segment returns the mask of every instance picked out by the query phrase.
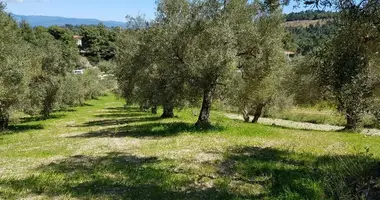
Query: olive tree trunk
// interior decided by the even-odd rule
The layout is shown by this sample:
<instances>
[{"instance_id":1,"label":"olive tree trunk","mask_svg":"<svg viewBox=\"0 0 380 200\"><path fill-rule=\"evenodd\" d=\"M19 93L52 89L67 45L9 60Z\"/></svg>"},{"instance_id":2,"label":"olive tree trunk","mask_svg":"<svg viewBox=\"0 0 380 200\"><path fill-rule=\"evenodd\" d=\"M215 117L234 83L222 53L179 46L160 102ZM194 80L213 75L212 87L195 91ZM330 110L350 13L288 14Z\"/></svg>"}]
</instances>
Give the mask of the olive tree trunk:
<instances>
[{"instance_id":1,"label":"olive tree trunk","mask_svg":"<svg viewBox=\"0 0 380 200\"><path fill-rule=\"evenodd\" d=\"M43 103L43 107L41 113L42 117L43 115L44 119L46 119L50 118L50 115L54 108L54 104L55 104L57 100L57 96L59 89L59 87L55 85L53 85L47 89L47 93L44 99Z\"/></svg>"},{"instance_id":2,"label":"olive tree trunk","mask_svg":"<svg viewBox=\"0 0 380 200\"><path fill-rule=\"evenodd\" d=\"M254 118L252 121L252 123L257 123L262 114L263 109L265 106L265 104L261 103L259 104L258 104L255 111Z\"/></svg>"},{"instance_id":3,"label":"olive tree trunk","mask_svg":"<svg viewBox=\"0 0 380 200\"><path fill-rule=\"evenodd\" d=\"M172 104L167 104L163 106L163 115L162 113L161 118L173 118L174 116L174 111L173 113L174 107Z\"/></svg>"},{"instance_id":4,"label":"olive tree trunk","mask_svg":"<svg viewBox=\"0 0 380 200\"><path fill-rule=\"evenodd\" d=\"M346 114L346 125L344 129L344 130L349 131L356 131L358 128L359 117L358 114L353 111L351 110L353 109L347 109Z\"/></svg>"},{"instance_id":5,"label":"olive tree trunk","mask_svg":"<svg viewBox=\"0 0 380 200\"><path fill-rule=\"evenodd\" d=\"M202 106L199 116L198 120L195 125L200 128L201 127L205 127L210 126L210 120L209 122L210 113L212 102L212 89L208 88L204 90L204 92Z\"/></svg>"},{"instance_id":6,"label":"olive tree trunk","mask_svg":"<svg viewBox=\"0 0 380 200\"><path fill-rule=\"evenodd\" d=\"M250 120L249 112L246 110L245 110L242 112L243 116L245 122L249 122Z\"/></svg>"},{"instance_id":7,"label":"olive tree trunk","mask_svg":"<svg viewBox=\"0 0 380 200\"><path fill-rule=\"evenodd\" d=\"M0 131L6 130L8 128L9 124L9 113L5 110L7 109L0 108Z\"/></svg>"},{"instance_id":8,"label":"olive tree trunk","mask_svg":"<svg viewBox=\"0 0 380 200\"><path fill-rule=\"evenodd\" d=\"M157 105L155 105L151 107L151 113L153 114L157 114Z\"/></svg>"}]
</instances>

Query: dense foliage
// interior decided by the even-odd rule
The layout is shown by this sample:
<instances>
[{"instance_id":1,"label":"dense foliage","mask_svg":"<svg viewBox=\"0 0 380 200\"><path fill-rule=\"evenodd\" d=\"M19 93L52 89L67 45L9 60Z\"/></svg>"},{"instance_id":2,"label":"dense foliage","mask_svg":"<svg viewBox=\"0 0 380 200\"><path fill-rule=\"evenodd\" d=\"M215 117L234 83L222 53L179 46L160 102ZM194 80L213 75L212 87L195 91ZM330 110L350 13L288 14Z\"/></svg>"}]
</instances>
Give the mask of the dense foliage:
<instances>
[{"instance_id":1,"label":"dense foliage","mask_svg":"<svg viewBox=\"0 0 380 200\"><path fill-rule=\"evenodd\" d=\"M287 50L291 50L295 52L300 55L306 55L314 52L318 48L322 46L331 36L334 32L336 28L335 24L332 21L324 23L318 23L314 25L310 25L305 27L303 26L292 26L286 27L288 34L286 44Z\"/></svg>"},{"instance_id":2,"label":"dense foliage","mask_svg":"<svg viewBox=\"0 0 380 200\"><path fill-rule=\"evenodd\" d=\"M12 112L17 111L23 111L28 114L33 115L40 115L47 119L55 109L61 109L70 106L79 105L83 104L85 99L95 98L100 95L106 90L105 83L101 78L101 72L97 69L87 69L83 75L77 75L73 74L73 70L77 68L84 68L79 61L80 59L79 50L73 38L73 32L67 29L55 26L48 28L38 27L32 28L25 21L21 22L19 26L4 10L5 6L0 3L0 21L1 25L0 48L1 55L0 60L0 129L7 129Z\"/></svg>"},{"instance_id":3,"label":"dense foliage","mask_svg":"<svg viewBox=\"0 0 380 200\"><path fill-rule=\"evenodd\" d=\"M272 71L282 65L285 59L283 52L282 42L284 30L282 26L282 17L278 6L269 6L262 2L249 3L237 0L224 5L222 1L200 1L196 2L165 0L158 2L158 9L156 21L149 27L142 27L138 29L125 31L119 41L118 61L120 68L118 74L120 87L128 101L138 103L144 107L151 107L156 108L159 104L165 108L162 117L174 117L173 111L174 107L180 107L187 103L202 106L196 126L202 127L210 125L209 118L213 100L224 95L230 81L235 78L249 90L251 96L246 101L240 100L238 107L245 107L250 110L259 105L267 102L273 95L273 91L259 99L251 92L254 90L259 93L265 90L270 90L271 85L265 86L268 78L272 76ZM234 76L240 72L251 81L244 81L242 77ZM260 12L264 13L254 21L250 20Z\"/></svg>"}]
</instances>

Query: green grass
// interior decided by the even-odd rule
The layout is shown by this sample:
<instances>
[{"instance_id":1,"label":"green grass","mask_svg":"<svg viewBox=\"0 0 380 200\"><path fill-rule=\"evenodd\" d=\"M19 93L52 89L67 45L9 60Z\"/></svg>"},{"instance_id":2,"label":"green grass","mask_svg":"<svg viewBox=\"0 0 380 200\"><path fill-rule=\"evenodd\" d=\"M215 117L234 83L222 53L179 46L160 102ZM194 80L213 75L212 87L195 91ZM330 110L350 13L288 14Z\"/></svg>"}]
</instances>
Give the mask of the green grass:
<instances>
[{"instance_id":1,"label":"green grass","mask_svg":"<svg viewBox=\"0 0 380 200\"><path fill-rule=\"evenodd\" d=\"M190 109L177 112L177 118L161 120L158 115L139 112L137 108L131 107L124 108L122 100L110 95L97 100L89 101L87 106L74 108L69 112L55 112L55 118L44 121L36 119L24 119L18 124L13 125L10 131L0 134L0 199L18 199L22 198L41 199L225 199L337 199L360 198L370 188L368 195L378 196L380 147L380 137L367 137L359 134L294 130L254 124L248 124L235 120L226 119L221 113L216 112L212 113L213 128L198 131L192 124L197 120Z\"/></svg>"},{"instance_id":2,"label":"green grass","mask_svg":"<svg viewBox=\"0 0 380 200\"><path fill-rule=\"evenodd\" d=\"M290 108L277 113L271 113L268 117L288 120L300 122L306 122L318 124L326 124L342 126L346 126L346 120L343 114L336 111L332 108L305 107L293 107L295 108ZM373 115L365 114L362 116L361 123L364 127L373 128L379 128L380 125L376 118Z\"/></svg>"}]
</instances>

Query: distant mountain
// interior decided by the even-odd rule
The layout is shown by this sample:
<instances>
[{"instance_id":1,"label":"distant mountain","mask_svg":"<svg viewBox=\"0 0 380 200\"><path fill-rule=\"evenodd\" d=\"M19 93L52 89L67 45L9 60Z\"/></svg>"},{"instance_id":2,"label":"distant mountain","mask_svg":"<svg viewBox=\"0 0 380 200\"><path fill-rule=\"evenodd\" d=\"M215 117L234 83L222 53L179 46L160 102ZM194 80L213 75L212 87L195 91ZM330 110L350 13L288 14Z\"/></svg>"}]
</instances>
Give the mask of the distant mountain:
<instances>
[{"instance_id":1,"label":"distant mountain","mask_svg":"<svg viewBox=\"0 0 380 200\"><path fill-rule=\"evenodd\" d=\"M62 26L66 24L77 25L96 25L102 22L105 26L110 27L126 27L126 23L122 22L112 21L103 21L96 19L91 19L69 18L62 17L48 16L27 16L23 15L11 14L18 22L24 20L28 21L31 26L41 26L48 27L54 25Z\"/></svg>"}]
</instances>

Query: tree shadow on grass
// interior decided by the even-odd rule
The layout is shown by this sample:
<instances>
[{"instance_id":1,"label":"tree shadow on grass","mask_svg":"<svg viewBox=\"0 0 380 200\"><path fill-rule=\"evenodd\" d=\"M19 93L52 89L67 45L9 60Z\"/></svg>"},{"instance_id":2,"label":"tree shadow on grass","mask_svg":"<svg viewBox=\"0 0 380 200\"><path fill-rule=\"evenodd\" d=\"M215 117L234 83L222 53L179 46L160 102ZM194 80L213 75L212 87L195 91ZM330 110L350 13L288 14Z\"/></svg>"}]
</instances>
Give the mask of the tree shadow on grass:
<instances>
[{"instance_id":1,"label":"tree shadow on grass","mask_svg":"<svg viewBox=\"0 0 380 200\"><path fill-rule=\"evenodd\" d=\"M82 125L76 126L77 127L84 127L101 126L110 126L123 125L131 123L140 122L148 122L162 120L160 119L162 118L153 116L151 117L132 118L118 119L114 119L100 120L87 122Z\"/></svg>"},{"instance_id":2,"label":"tree shadow on grass","mask_svg":"<svg viewBox=\"0 0 380 200\"><path fill-rule=\"evenodd\" d=\"M99 118L125 118L130 117L128 118L135 117L149 116L151 114L149 113L145 113L140 111L138 108L134 107L110 107L112 108L108 108L104 109L107 111L103 114L101 114L95 115L95 116Z\"/></svg>"},{"instance_id":3,"label":"tree shadow on grass","mask_svg":"<svg viewBox=\"0 0 380 200\"><path fill-rule=\"evenodd\" d=\"M51 114L49 118L45 118L40 116L29 117L21 118L20 121L21 123L25 123L34 122L43 121L51 119L60 119L65 117L67 115L63 114Z\"/></svg>"},{"instance_id":4,"label":"tree shadow on grass","mask_svg":"<svg viewBox=\"0 0 380 200\"><path fill-rule=\"evenodd\" d=\"M5 132L0 132L0 136L3 135L11 135L17 133L19 133L32 130L42 130L44 128L41 124L31 125L15 124L17 125L10 125L7 130L3 131Z\"/></svg>"},{"instance_id":5,"label":"tree shadow on grass","mask_svg":"<svg viewBox=\"0 0 380 200\"><path fill-rule=\"evenodd\" d=\"M368 199L378 199L380 194L376 182L379 176L379 161L372 158L368 155L362 154L342 156L316 156L269 148L245 147L237 147L230 150L224 160L211 164L207 163L205 167L214 167L218 169L215 175L209 176L208 172L200 172L178 168L178 163L168 159L160 159L156 157L143 157L115 152L102 156L75 156L38 167L35 174L25 178L0 178L0 187L6 192L0 193L0 198L10 199L40 195L52 198L64 195L74 198L87 199L359 199L364 196ZM176 161L186 162L180 159Z\"/></svg>"},{"instance_id":6,"label":"tree shadow on grass","mask_svg":"<svg viewBox=\"0 0 380 200\"><path fill-rule=\"evenodd\" d=\"M147 114L145 113L104 113L106 114L101 114L95 115L95 117L100 118L123 118L138 117L147 116Z\"/></svg>"},{"instance_id":7,"label":"tree shadow on grass","mask_svg":"<svg viewBox=\"0 0 380 200\"><path fill-rule=\"evenodd\" d=\"M219 174L227 179L234 181L242 185L246 184L251 185L259 184L265 187L269 198L280 199L360 199L364 197L367 199L376 199L380 197L380 187L375 185L380 179L380 161L373 158L367 154L359 153L356 155L334 156L317 156L305 153L301 154L289 151L285 151L271 148L245 147L231 149L226 158L219 166Z\"/></svg>"},{"instance_id":8,"label":"tree shadow on grass","mask_svg":"<svg viewBox=\"0 0 380 200\"><path fill-rule=\"evenodd\" d=\"M194 133L203 133L208 132L221 131L225 129L224 127L220 126L213 126L206 129L198 129L192 124L181 122L174 122L170 123L149 123L133 125L129 125L122 127L118 127L110 128L98 131L92 132L77 136L73 136L74 138L81 137L79 138L108 137L131 137L140 138L149 137L158 138L175 136L181 133L187 132Z\"/></svg>"},{"instance_id":9,"label":"tree shadow on grass","mask_svg":"<svg viewBox=\"0 0 380 200\"><path fill-rule=\"evenodd\" d=\"M37 168L38 173L22 179L12 178L4 179L0 179L0 187L7 189L5 193L0 193L0 197L6 198L11 198L36 195L41 195L53 198L62 195L66 195L72 198L97 199L230 199L233 197L240 197L235 194L229 192L222 187L216 186L201 189L193 186L194 179L190 174L174 172L171 167L162 168L162 163L164 167L171 161L165 160L160 160L156 157L141 157L116 153L111 153L107 155L99 157L85 156L75 156ZM247 197L253 198L254 196Z\"/></svg>"}]
</instances>

